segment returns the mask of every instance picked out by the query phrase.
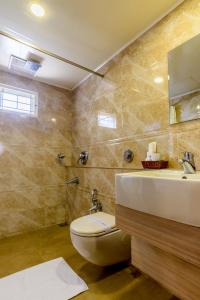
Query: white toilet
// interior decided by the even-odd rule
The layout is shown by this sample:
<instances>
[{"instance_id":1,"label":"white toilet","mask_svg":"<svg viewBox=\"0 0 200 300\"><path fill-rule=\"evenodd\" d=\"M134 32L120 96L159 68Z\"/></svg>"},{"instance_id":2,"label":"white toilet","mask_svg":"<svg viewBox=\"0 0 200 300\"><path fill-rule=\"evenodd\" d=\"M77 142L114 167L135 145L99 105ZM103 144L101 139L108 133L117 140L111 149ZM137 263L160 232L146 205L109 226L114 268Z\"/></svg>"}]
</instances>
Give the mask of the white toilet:
<instances>
[{"instance_id":1,"label":"white toilet","mask_svg":"<svg viewBox=\"0 0 200 300\"><path fill-rule=\"evenodd\" d=\"M81 217L73 221L70 226L70 232L72 243L75 248L85 259L94 264L101 266L107 266L115 264L129 259L131 255L130 240L130 236L122 232L120 229L116 228L115 221L115 217L109 214L102 212L98 212L93 214Z\"/></svg>"}]
</instances>

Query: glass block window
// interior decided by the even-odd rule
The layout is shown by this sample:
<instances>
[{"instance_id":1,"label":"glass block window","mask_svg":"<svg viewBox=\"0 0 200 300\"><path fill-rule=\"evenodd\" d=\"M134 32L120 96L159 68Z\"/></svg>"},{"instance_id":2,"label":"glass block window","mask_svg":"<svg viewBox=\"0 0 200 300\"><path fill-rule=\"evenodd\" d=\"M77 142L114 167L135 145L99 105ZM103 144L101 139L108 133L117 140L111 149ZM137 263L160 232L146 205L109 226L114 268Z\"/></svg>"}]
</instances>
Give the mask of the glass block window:
<instances>
[{"instance_id":1,"label":"glass block window","mask_svg":"<svg viewBox=\"0 0 200 300\"><path fill-rule=\"evenodd\" d=\"M34 116L37 116L38 107L37 94L34 92L29 91L20 89L19 88L2 85L0 83L0 108L1 110L10 111L27 114Z\"/></svg>"}]
</instances>

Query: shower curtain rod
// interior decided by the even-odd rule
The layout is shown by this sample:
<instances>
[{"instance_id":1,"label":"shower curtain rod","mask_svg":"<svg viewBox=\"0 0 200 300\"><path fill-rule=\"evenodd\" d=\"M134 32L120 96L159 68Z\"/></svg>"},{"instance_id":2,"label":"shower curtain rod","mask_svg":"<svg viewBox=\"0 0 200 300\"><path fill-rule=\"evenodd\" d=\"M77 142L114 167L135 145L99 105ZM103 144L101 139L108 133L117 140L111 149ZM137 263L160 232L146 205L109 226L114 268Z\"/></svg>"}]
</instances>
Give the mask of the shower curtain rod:
<instances>
[{"instance_id":1,"label":"shower curtain rod","mask_svg":"<svg viewBox=\"0 0 200 300\"><path fill-rule=\"evenodd\" d=\"M31 47L31 48L49 56L50 56L63 62L71 65L78 68L93 74L95 75L103 78L104 76L104 75L98 72L92 70L86 67L72 61L62 57L52 52L46 50L28 42L22 40L13 36L10 34L3 31L0 31L0 35L1 35L8 38L13 40L26 46Z\"/></svg>"}]
</instances>

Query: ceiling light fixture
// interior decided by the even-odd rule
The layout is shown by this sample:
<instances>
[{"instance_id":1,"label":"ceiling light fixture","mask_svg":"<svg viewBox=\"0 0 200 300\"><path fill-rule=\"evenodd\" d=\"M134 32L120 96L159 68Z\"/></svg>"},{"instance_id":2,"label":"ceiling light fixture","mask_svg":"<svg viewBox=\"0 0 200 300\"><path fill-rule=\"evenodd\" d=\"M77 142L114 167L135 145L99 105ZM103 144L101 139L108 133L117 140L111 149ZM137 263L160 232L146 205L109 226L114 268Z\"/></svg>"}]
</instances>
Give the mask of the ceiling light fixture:
<instances>
[{"instance_id":1,"label":"ceiling light fixture","mask_svg":"<svg viewBox=\"0 0 200 300\"><path fill-rule=\"evenodd\" d=\"M164 81L163 77L156 77L155 79L154 77L154 82L158 84L162 83Z\"/></svg>"},{"instance_id":2,"label":"ceiling light fixture","mask_svg":"<svg viewBox=\"0 0 200 300\"><path fill-rule=\"evenodd\" d=\"M43 7L40 5L36 3L33 3L30 8L32 13L36 16L39 17L43 17L45 15L45 11Z\"/></svg>"}]
</instances>

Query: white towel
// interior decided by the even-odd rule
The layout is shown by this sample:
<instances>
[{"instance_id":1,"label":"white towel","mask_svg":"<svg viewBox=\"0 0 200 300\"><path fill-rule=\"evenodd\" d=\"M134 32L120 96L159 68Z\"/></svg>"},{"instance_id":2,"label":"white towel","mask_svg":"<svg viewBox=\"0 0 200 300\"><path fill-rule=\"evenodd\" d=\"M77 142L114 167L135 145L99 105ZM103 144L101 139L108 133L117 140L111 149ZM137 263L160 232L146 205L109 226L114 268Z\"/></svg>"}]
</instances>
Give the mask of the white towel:
<instances>
[{"instance_id":1,"label":"white towel","mask_svg":"<svg viewBox=\"0 0 200 300\"><path fill-rule=\"evenodd\" d=\"M66 300L71 298L88 289L86 284L70 267L64 260L63 258L58 258L35 266L16 273L0 279L0 299L5 300Z\"/></svg>"}]
</instances>

